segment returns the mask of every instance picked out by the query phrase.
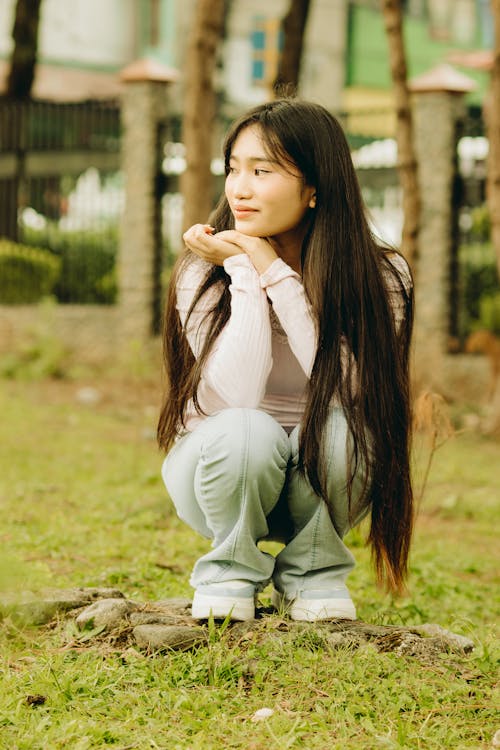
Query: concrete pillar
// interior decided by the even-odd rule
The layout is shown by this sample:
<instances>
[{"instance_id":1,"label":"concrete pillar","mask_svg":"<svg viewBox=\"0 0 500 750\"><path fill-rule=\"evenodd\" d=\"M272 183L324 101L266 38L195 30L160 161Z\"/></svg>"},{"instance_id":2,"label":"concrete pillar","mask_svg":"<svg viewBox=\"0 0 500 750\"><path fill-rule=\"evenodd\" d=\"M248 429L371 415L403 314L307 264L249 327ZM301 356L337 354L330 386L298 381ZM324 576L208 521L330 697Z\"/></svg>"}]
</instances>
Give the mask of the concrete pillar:
<instances>
[{"instance_id":1,"label":"concrete pillar","mask_svg":"<svg viewBox=\"0 0 500 750\"><path fill-rule=\"evenodd\" d=\"M150 60L140 60L130 65L122 71L121 78L125 85L122 97L122 163L125 179L125 209L122 221L118 262L118 280L120 313L123 341L143 343L148 341L156 331L159 316L162 237L161 232L161 196L157 188L161 165L159 127L168 115L167 85L177 79L177 71Z\"/></svg>"},{"instance_id":2,"label":"concrete pillar","mask_svg":"<svg viewBox=\"0 0 500 750\"><path fill-rule=\"evenodd\" d=\"M410 81L409 86L414 95L415 146L417 154L422 203L421 208L421 225L419 239L419 257L416 272L417 280L415 298L416 310L414 344L416 381L421 385L443 391L444 365L448 348L449 326L449 290L453 219L452 215L453 197L453 185L456 171L457 123L465 115L464 94L475 88L475 83L448 65L441 65Z\"/></svg>"}]
</instances>

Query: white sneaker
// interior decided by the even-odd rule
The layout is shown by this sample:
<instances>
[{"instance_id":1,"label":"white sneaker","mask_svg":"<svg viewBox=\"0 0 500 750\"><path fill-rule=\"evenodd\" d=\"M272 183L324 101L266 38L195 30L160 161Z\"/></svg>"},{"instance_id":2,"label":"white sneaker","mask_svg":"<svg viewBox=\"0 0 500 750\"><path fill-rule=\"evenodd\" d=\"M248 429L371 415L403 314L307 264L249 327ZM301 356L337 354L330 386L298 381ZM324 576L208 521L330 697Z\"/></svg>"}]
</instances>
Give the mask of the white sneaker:
<instances>
[{"instance_id":1,"label":"white sneaker","mask_svg":"<svg viewBox=\"0 0 500 750\"><path fill-rule=\"evenodd\" d=\"M277 609L285 609L285 613L292 619L296 621L305 621L312 622L333 619L341 619L356 620L356 610L346 587L342 586L337 589L301 591L296 597L292 599L273 589L272 594L272 604Z\"/></svg>"},{"instance_id":2,"label":"white sneaker","mask_svg":"<svg viewBox=\"0 0 500 750\"><path fill-rule=\"evenodd\" d=\"M255 586L247 581L239 580L230 580L204 585L195 590L192 605L192 618L197 619L207 619L211 616L215 619L224 619L229 616L231 620L245 621L255 619Z\"/></svg>"}]
</instances>

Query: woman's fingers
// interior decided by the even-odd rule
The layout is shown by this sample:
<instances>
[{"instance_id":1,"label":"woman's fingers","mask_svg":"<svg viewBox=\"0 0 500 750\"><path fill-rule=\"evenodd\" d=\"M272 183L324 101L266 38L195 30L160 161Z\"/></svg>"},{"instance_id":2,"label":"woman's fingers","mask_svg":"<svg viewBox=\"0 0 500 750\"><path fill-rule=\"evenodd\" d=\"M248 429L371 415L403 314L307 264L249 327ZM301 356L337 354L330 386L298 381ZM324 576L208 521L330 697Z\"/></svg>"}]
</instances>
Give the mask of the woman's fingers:
<instances>
[{"instance_id":1,"label":"woman's fingers","mask_svg":"<svg viewBox=\"0 0 500 750\"><path fill-rule=\"evenodd\" d=\"M259 274L263 274L277 258L278 256L269 240L264 238L246 235L236 230L226 230L215 235L227 242L233 243L248 255Z\"/></svg>"},{"instance_id":2,"label":"woman's fingers","mask_svg":"<svg viewBox=\"0 0 500 750\"><path fill-rule=\"evenodd\" d=\"M205 261L217 265L223 265L225 259L237 254L246 253L249 257L257 271L261 274L265 272L278 256L268 239L246 235L236 230L226 230L215 234L212 226L204 224L196 224L188 229L183 236L184 242L189 249Z\"/></svg>"},{"instance_id":3,"label":"woman's fingers","mask_svg":"<svg viewBox=\"0 0 500 750\"><path fill-rule=\"evenodd\" d=\"M220 234L213 234L214 229L208 225L196 224L188 229L183 236L184 241L187 247L201 258L216 265L222 265L226 258L244 252L239 247L221 237Z\"/></svg>"},{"instance_id":4,"label":"woman's fingers","mask_svg":"<svg viewBox=\"0 0 500 750\"><path fill-rule=\"evenodd\" d=\"M183 235L183 239L185 243L188 247L192 244L198 244L204 237L213 233L214 229L209 225L199 224L195 224L188 229Z\"/></svg>"},{"instance_id":5,"label":"woman's fingers","mask_svg":"<svg viewBox=\"0 0 500 750\"><path fill-rule=\"evenodd\" d=\"M218 233L217 236L218 237L234 244L246 251L249 249L255 248L264 243L269 244L266 239L249 235L246 235L236 230L225 230Z\"/></svg>"}]
</instances>

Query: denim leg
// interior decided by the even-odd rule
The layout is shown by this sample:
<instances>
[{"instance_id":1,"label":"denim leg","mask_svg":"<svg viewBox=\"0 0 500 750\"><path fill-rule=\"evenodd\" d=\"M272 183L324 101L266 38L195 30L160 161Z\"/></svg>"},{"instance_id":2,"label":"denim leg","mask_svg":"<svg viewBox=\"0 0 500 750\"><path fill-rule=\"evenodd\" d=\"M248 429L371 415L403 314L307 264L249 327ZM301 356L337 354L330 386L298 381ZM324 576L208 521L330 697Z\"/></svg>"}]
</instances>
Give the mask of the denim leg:
<instances>
[{"instance_id":1,"label":"denim leg","mask_svg":"<svg viewBox=\"0 0 500 750\"><path fill-rule=\"evenodd\" d=\"M303 591L335 589L344 582L354 563L354 558L341 539L349 529L358 523L369 509L362 501L363 475L359 469L354 481L352 492L352 521L350 521L346 485L347 472L348 432L346 420L342 409L334 408L330 413L326 428L327 481L328 495L333 513L333 523L325 502L316 495L307 480L297 469L298 449L298 427L290 435L292 450L287 496L288 508L294 528L293 536L277 557L273 579L276 588L291 599Z\"/></svg>"},{"instance_id":2,"label":"denim leg","mask_svg":"<svg viewBox=\"0 0 500 750\"><path fill-rule=\"evenodd\" d=\"M258 549L257 542L268 535L267 517L279 498L285 479L290 453L289 439L282 427L266 413L251 409L236 408L225 410L204 420L194 431L182 437L166 457L162 471L164 481L180 518L201 534L213 539L212 550L197 561L194 567L190 582L195 587L221 581L247 580L262 588L271 577L274 566L274 557Z\"/></svg>"}]
</instances>

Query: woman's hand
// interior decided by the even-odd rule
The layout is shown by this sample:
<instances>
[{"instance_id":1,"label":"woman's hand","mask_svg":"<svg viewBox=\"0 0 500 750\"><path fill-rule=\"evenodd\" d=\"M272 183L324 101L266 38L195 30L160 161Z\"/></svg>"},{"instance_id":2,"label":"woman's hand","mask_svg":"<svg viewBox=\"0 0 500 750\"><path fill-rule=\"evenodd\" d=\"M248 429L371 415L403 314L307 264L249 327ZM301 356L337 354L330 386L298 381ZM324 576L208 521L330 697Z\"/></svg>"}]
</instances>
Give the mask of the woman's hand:
<instances>
[{"instance_id":1,"label":"woman's hand","mask_svg":"<svg viewBox=\"0 0 500 750\"><path fill-rule=\"evenodd\" d=\"M259 275L263 274L275 260L279 257L268 239L246 235L236 230L227 230L214 234L214 228L208 225L196 224L189 228L183 235L184 242L189 249L204 260L216 265L222 266L226 258L239 254L247 254Z\"/></svg>"},{"instance_id":2,"label":"woman's hand","mask_svg":"<svg viewBox=\"0 0 500 750\"><path fill-rule=\"evenodd\" d=\"M225 230L215 236L225 243L228 243L237 248L248 255L259 275L262 275L279 256L271 245L270 241L264 238L246 235L236 230Z\"/></svg>"},{"instance_id":3,"label":"woman's hand","mask_svg":"<svg viewBox=\"0 0 500 750\"><path fill-rule=\"evenodd\" d=\"M195 224L184 233L183 238L187 248L204 260L215 265L222 266L225 259L238 254L242 254L244 250L224 236L226 232L215 234L212 226L200 224Z\"/></svg>"}]
</instances>

